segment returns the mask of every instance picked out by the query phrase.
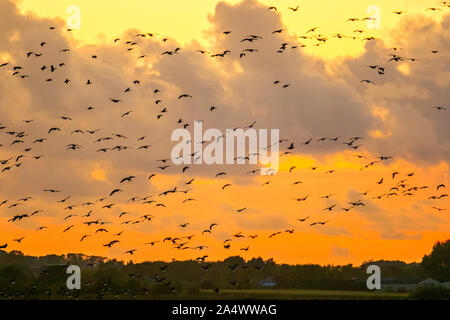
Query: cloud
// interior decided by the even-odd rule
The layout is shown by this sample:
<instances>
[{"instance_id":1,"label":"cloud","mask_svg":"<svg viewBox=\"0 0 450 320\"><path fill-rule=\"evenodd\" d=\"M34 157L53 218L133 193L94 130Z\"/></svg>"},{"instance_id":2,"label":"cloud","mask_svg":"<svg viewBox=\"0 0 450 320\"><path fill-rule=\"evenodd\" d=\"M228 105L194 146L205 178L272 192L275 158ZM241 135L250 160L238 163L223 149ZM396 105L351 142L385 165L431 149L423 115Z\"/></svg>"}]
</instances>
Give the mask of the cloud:
<instances>
[{"instance_id":1,"label":"cloud","mask_svg":"<svg viewBox=\"0 0 450 320\"><path fill-rule=\"evenodd\" d=\"M332 246L332 251L331 249L332 255L339 257L348 257L350 254L349 249L340 247L338 246Z\"/></svg>"},{"instance_id":2,"label":"cloud","mask_svg":"<svg viewBox=\"0 0 450 320\"><path fill-rule=\"evenodd\" d=\"M420 15L400 20L394 34L394 42L398 44L397 50L393 50L381 40L367 42L365 52L362 56L345 60L337 72L349 84L360 89L360 94L366 102L368 107L376 107L386 110L386 119L377 125L377 129L390 133L387 138L371 139L366 146L370 150L388 154L421 163L434 163L444 160L448 160L450 156L448 122L450 113L437 111L433 106L448 106L450 95L448 88L450 83L449 70L450 56L448 52L450 21L450 14L445 14L440 22ZM385 67L385 73L381 76L367 66L377 65ZM360 79L370 79L375 82L375 86L361 87ZM387 61L392 58L391 54L395 54L405 59L399 62ZM402 67L408 69L407 73L401 71ZM436 49L439 53L431 53ZM416 61L407 60L412 58Z\"/></svg>"}]
</instances>

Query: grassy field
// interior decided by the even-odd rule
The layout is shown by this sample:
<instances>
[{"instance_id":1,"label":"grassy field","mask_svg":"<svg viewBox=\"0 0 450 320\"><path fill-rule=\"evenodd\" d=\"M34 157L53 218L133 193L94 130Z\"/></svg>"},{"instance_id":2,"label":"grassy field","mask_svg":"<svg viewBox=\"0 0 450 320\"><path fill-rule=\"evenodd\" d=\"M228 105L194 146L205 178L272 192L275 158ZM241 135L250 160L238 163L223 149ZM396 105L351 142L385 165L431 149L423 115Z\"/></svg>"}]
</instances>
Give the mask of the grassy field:
<instances>
[{"instance_id":1,"label":"grassy field","mask_svg":"<svg viewBox=\"0 0 450 320\"><path fill-rule=\"evenodd\" d=\"M206 289L195 290L182 291L173 294L163 293L151 293L144 295L114 294L107 294L101 297L95 294L80 294L77 299L86 300L95 300L99 299L114 300L213 300L399 300L412 299L409 293L356 291L334 290L318 290L296 289L224 289L217 293L212 290ZM32 295L18 296L13 297L5 296L0 297L0 300L8 299L51 300L57 300L74 299L74 297L69 297L65 295L53 295L50 297L46 295Z\"/></svg>"},{"instance_id":2,"label":"grassy field","mask_svg":"<svg viewBox=\"0 0 450 320\"><path fill-rule=\"evenodd\" d=\"M259 289L237 290L228 290L224 289L218 294L213 292L212 290L201 290L197 297L193 296L192 298L226 299L301 299L305 300L312 299L331 299L335 300L348 299L367 299L371 300L376 299L407 299L409 294L407 293L380 292L358 291L323 290L312 290L290 289Z\"/></svg>"},{"instance_id":3,"label":"grassy field","mask_svg":"<svg viewBox=\"0 0 450 320\"><path fill-rule=\"evenodd\" d=\"M127 295L116 295L110 294L106 295L101 298L95 295L81 295L77 299L86 300L95 300L99 299L114 300L210 300L398 300L411 299L408 293L375 292L355 291L323 290L275 289L260 289L238 290L233 290L223 289L220 293L216 293L212 290L200 290L200 292L192 293L185 292L176 294L161 294L139 295L135 296ZM0 297L0 300L20 299L37 300L58 300L75 299L64 296L54 296L50 297L39 295L29 295L31 296L8 297Z\"/></svg>"}]
</instances>

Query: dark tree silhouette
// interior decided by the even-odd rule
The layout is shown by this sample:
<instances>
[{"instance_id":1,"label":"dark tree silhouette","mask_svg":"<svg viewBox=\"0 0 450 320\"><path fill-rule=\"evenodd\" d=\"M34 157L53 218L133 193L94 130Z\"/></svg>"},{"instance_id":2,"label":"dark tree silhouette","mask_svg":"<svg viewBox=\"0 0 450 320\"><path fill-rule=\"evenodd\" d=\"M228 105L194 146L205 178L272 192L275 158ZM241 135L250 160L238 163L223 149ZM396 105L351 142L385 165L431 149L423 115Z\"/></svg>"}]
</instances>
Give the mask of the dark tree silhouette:
<instances>
[{"instance_id":1,"label":"dark tree silhouette","mask_svg":"<svg viewBox=\"0 0 450 320\"><path fill-rule=\"evenodd\" d=\"M450 240L443 242L437 242L433 247L432 251L429 255L425 255L421 263L423 269L426 275L435 279L439 281L450 281Z\"/></svg>"}]
</instances>

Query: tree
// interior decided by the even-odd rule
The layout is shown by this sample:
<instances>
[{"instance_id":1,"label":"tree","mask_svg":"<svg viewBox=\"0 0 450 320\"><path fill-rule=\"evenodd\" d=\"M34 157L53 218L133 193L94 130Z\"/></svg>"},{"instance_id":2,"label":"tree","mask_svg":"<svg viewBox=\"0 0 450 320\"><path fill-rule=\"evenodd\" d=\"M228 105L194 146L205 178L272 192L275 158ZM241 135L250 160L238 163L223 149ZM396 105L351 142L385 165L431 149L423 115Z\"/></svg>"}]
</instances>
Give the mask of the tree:
<instances>
[{"instance_id":1,"label":"tree","mask_svg":"<svg viewBox=\"0 0 450 320\"><path fill-rule=\"evenodd\" d=\"M422 260L421 265L426 275L435 279L439 281L450 281L450 239L444 242L437 242L433 247L431 254L424 256Z\"/></svg>"}]
</instances>

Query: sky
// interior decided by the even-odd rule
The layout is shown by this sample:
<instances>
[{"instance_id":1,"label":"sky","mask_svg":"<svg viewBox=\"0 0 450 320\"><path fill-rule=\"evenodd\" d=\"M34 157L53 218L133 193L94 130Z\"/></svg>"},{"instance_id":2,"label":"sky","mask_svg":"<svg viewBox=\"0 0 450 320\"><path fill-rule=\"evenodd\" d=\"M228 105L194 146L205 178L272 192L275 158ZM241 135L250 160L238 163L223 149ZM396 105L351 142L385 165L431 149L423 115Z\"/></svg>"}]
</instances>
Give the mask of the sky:
<instances>
[{"instance_id":1,"label":"sky","mask_svg":"<svg viewBox=\"0 0 450 320\"><path fill-rule=\"evenodd\" d=\"M70 0L45 0L39 1L21 0L19 7L23 13L35 14L42 17L49 17L67 20L74 13L69 9L74 5L80 8L80 29L73 30L76 39L85 44L112 40L117 35L128 29L138 29L162 34L167 37L176 39L181 45L196 41L206 44L211 40L211 34L207 31L213 18L217 4L224 3L231 5L239 4L239 0L227 1L206 1L196 2L176 0L162 1L146 1L132 0L113 4L105 0L94 1L83 0L74 2ZM279 16L281 25L285 26L291 35L302 35L312 27L319 26L322 33L351 33L356 29L367 28L367 21L347 22L348 18L356 17L377 16L378 20L371 32L372 36L381 37L389 43L394 44L391 31L396 28L399 18L393 11L405 11L409 16L421 15L440 21L444 15L445 11L441 12L423 10L427 8L439 8L440 2L431 0L420 1L416 0L391 1L351 0L343 2L333 1L259 1L265 7L275 6L277 10L275 14ZM304 50L309 54L329 58L336 58L344 56L362 54L364 50L363 42L347 41L344 46L339 41L322 47L309 47ZM298 6L298 10L294 12L290 9Z\"/></svg>"},{"instance_id":2,"label":"sky","mask_svg":"<svg viewBox=\"0 0 450 320\"><path fill-rule=\"evenodd\" d=\"M273 258L279 263L359 264L372 259L420 261L436 241L449 239L448 191L450 146L449 121L450 53L450 7L438 1L253 1L134 1L112 3L106 1L0 0L0 66L0 97L2 112L0 125L0 202L8 200L0 206L0 245L32 255L80 253L133 261L187 259L207 255L209 261L233 256ZM253 125L258 129L280 129L281 144L280 171L272 177L249 173L256 165L191 165L184 171L167 159L173 146L170 133L188 123L191 129L195 120L202 120L204 128L228 129ZM9 221L14 215L29 214L23 220ZM259 35L262 39L241 42L250 35ZM368 8L373 8L377 19L360 21L373 15ZM104 225L84 224L96 220L105 221ZM111 150L116 145L129 147L122 151ZM72 142L81 148L66 150ZM228 249L223 247L226 239L232 239ZM104 245L113 240L121 241L109 247ZM178 192L159 195L176 187ZM224 57L210 57L230 50ZM167 236L180 240L162 242ZM132 175L131 182L119 182ZM124 252L136 249L132 256ZM136 35L154 33L153 37ZM111 190L122 190L110 196ZM326 221L325 225L310 225Z\"/></svg>"}]
</instances>

